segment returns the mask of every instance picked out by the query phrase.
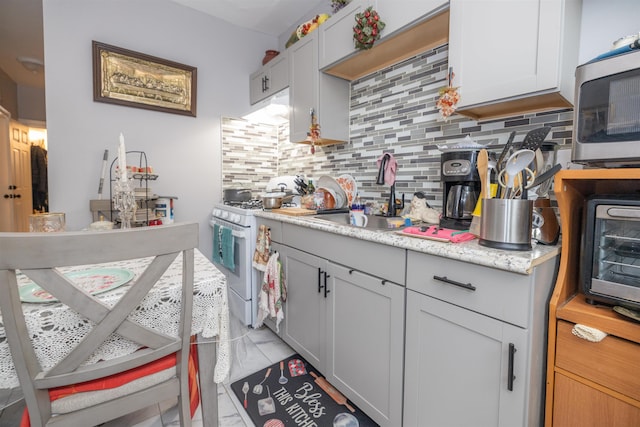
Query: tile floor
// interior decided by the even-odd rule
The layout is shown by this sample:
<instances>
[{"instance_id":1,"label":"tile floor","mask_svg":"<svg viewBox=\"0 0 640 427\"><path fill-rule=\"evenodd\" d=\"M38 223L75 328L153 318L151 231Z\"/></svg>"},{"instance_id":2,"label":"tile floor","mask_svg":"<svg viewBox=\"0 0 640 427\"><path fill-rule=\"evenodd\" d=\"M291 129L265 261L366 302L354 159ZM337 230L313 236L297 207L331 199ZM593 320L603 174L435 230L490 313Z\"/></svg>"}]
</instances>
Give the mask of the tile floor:
<instances>
[{"instance_id":1,"label":"tile floor","mask_svg":"<svg viewBox=\"0 0 640 427\"><path fill-rule=\"evenodd\" d=\"M276 336L272 331L265 327L256 330L232 325L232 363L230 377L226 382L218 385L219 427L250 427L255 426L242 409L240 403L231 390L230 385L237 380L266 367L294 354L293 350ZM171 427L179 426L176 401L168 401L103 424L102 427L119 427L123 426L148 427ZM17 389L12 390L0 389L0 423L0 427L18 427L24 406L21 391ZM202 419L200 408L191 421L194 427L202 427Z\"/></svg>"}]
</instances>

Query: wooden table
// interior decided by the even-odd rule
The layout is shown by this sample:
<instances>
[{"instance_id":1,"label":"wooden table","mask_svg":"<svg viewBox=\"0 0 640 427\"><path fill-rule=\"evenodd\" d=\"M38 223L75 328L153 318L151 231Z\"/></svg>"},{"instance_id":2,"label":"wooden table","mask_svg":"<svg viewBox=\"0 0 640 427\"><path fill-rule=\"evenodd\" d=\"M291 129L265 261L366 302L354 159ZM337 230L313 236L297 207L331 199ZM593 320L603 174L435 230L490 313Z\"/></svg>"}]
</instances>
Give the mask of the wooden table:
<instances>
[{"instance_id":1,"label":"wooden table","mask_svg":"<svg viewBox=\"0 0 640 427\"><path fill-rule=\"evenodd\" d=\"M193 312L191 333L198 336L199 373L203 419L206 426L217 425L217 385L228 376L230 367L229 314L226 277L196 249L195 254ZM39 361L45 369L51 367L65 356L70 349L64 344L70 339L77 340L86 334L86 325L82 318L63 304L56 302L40 303L23 303L23 310ZM137 309L135 321L145 326L175 335L177 330L181 288L182 258L178 257ZM19 385L4 330L0 322L0 388L13 388ZM86 363L110 359L134 352L140 347L136 344L114 335L113 340L101 347ZM137 278L152 258L144 258L130 261L62 269L66 272L94 268L117 267L132 271ZM128 288L127 284L95 296L108 305L113 305ZM20 286L29 286L30 282L25 276L19 280Z\"/></svg>"}]
</instances>

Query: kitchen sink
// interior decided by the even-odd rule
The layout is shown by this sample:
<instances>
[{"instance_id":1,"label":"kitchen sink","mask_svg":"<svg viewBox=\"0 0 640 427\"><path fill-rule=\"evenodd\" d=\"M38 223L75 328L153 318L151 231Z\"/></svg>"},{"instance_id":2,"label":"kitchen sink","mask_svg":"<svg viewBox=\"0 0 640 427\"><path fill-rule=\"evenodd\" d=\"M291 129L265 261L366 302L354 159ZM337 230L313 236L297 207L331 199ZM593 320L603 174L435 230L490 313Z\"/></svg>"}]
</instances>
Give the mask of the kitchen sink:
<instances>
[{"instance_id":1,"label":"kitchen sink","mask_svg":"<svg viewBox=\"0 0 640 427\"><path fill-rule=\"evenodd\" d=\"M375 215L368 215L368 224L364 227L356 227L350 223L350 213L334 213L332 214L325 214L312 216L316 219L324 220L338 224L345 225L356 228L362 228L372 230L397 230L398 228L389 227L389 221L396 221L398 220L403 221L403 217L387 217Z\"/></svg>"}]
</instances>

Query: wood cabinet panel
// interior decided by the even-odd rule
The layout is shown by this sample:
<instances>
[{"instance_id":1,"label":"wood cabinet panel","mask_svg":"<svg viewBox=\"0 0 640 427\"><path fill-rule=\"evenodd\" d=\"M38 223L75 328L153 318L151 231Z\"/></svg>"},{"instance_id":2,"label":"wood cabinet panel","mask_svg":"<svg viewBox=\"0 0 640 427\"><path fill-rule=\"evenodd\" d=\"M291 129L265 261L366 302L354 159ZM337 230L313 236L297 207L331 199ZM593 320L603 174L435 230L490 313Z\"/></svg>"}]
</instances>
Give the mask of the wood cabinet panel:
<instances>
[{"instance_id":1,"label":"wood cabinet panel","mask_svg":"<svg viewBox=\"0 0 640 427\"><path fill-rule=\"evenodd\" d=\"M608 336L600 342L594 343L574 336L571 331L574 325L564 321L558 321L556 357L556 367L562 368L637 400L640 400L640 345L612 336Z\"/></svg>"},{"instance_id":2,"label":"wood cabinet panel","mask_svg":"<svg viewBox=\"0 0 640 427\"><path fill-rule=\"evenodd\" d=\"M589 386L558 373L555 380L555 394L553 412L553 427L601 427L605 426L626 427L636 427L640 425L640 409Z\"/></svg>"}]
</instances>

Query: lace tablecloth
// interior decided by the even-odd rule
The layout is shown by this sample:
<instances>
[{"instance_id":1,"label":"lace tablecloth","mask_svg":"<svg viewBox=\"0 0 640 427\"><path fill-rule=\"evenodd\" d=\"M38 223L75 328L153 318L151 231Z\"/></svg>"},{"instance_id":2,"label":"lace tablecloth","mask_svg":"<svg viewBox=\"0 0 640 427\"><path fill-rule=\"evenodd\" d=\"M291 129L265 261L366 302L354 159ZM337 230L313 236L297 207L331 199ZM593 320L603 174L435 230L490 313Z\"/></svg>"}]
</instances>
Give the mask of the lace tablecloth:
<instances>
[{"instance_id":1,"label":"lace tablecloth","mask_svg":"<svg viewBox=\"0 0 640 427\"><path fill-rule=\"evenodd\" d=\"M214 381L219 384L227 377L230 367L229 320L226 277L196 249L195 254L193 311L191 335L200 334L200 338L218 341ZM47 369L53 366L70 352L69 343L77 343L86 335L91 325L84 319L61 303L22 303L29 334L33 340L37 356L43 368ZM179 256L140 305L130 319L145 326L176 336L178 328L181 294L182 257ZM137 344L113 334L109 341L101 346L85 363L89 364L129 354L140 348ZM0 316L0 388L11 388L19 386L2 321ZM132 284L151 261L151 257L129 261L61 269L65 272L95 268L115 267L127 269L135 273ZM128 288L128 284L95 296L108 306L113 306ZM20 285L29 285L29 279L22 275L19 279Z\"/></svg>"}]
</instances>

